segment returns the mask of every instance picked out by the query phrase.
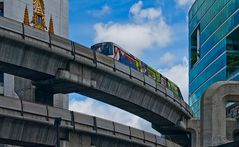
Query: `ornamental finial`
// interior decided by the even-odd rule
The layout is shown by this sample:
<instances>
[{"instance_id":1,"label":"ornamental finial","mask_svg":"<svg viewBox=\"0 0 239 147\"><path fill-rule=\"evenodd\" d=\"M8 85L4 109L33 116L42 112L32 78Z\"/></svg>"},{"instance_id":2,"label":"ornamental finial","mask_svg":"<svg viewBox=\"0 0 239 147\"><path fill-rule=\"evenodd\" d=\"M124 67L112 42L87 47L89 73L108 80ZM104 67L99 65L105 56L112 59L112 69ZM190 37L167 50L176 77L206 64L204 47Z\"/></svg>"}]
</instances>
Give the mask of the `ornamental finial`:
<instances>
[{"instance_id":1,"label":"ornamental finial","mask_svg":"<svg viewBox=\"0 0 239 147\"><path fill-rule=\"evenodd\" d=\"M55 34L54 33L54 27L52 15L51 15L50 19L49 28L49 33Z\"/></svg>"},{"instance_id":2,"label":"ornamental finial","mask_svg":"<svg viewBox=\"0 0 239 147\"><path fill-rule=\"evenodd\" d=\"M47 29L46 25L45 10L44 1L42 0L33 0L33 17L31 22L34 27L41 30L45 30Z\"/></svg>"},{"instance_id":3,"label":"ornamental finial","mask_svg":"<svg viewBox=\"0 0 239 147\"><path fill-rule=\"evenodd\" d=\"M30 26L29 17L27 5L26 5L24 13L24 18L23 23L26 25Z\"/></svg>"}]
</instances>

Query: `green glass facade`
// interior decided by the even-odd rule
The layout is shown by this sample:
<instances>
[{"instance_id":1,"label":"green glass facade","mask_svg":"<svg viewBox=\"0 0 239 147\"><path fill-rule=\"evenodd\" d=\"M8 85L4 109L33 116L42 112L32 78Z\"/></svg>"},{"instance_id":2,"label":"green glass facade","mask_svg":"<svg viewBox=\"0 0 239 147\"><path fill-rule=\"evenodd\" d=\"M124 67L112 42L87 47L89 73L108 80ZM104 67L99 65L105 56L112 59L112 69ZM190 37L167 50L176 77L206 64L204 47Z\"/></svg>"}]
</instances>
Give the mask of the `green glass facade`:
<instances>
[{"instance_id":1,"label":"green glass facade","mask_svg":"<svg viewBox=\"0 0 239 147\"><path fill-rule=\"evenodd\" d=\"M205 90L214 83L218 81L233 80L239 80L239 0L196 0L189 12L189 54L190 58L189 83L189 103L193 111L198 118L200 115L200 99Z\"/></svg>"}]
</instances>

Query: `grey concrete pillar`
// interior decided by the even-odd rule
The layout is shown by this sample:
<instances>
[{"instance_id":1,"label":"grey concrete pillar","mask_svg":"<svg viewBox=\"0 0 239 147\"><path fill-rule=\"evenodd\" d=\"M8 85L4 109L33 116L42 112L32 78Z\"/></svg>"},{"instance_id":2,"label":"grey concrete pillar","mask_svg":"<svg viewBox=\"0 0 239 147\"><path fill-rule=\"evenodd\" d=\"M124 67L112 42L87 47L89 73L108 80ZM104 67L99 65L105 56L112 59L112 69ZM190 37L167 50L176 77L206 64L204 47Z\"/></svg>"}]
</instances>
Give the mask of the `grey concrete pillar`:
<instances>
[{"instance_id":1,"label":"grey concrete pillar","mask_svg":"<svg viewBox=\"0 0 239 147\"><path fill-rule=\"evenodd\" d=\"M3 92L4 90L4 96L12 97L17 98L18 98L18 97L14 90L14 85L15 81L14 81L15 79L13 75L11 75L4 73L4 87Z\"/></svg>"},{"instance_id":2,"label":"grey concrete pillar","mask_svg":"<svg viewBox=\"0 0 239 147\"><path fill-rule=\"evenodd\" d=\"M69 144L69 142L65 141L60 141L60 147L70 147Z\"/></svg>"},{"instance_id":3,"label":"grey concrete pillar","mask_svg":"<svg viewBox=\"0 0 239 147\"><path fill-rule=\"evenodd\" d=\"M65 109L69 109L69 103L68 94L54 94L53 102L53 106L59 108Z\"/></svg>"},{"instance_id":4,"label":"grey concrete pillar","mask_svg":"<svg viewBox=\"0 0 239 147\"><path fill-rule=\"evenodd\" d=\"M30 80L15 76L11 76L11 78L13 78L14 83L6 83L6 85L13 86L14 86L14 92L17 94L17 97L21 98L21 99L26 101L39 103L65 109L68 109L69 102L68 101L68 95L62 94L54 94L50 91L47 90L40 87L34 87L36 86L32 85L32 81ZM8 94L8 96L12 95L12 94ZM9 81L9 76L8 79ZM12 93L13 93L13 91L11 92Z\"/></svg>"},{"instance_id":5,"label":"grey concrete pillar","mask_svg":"<svg viewBox=\"0 0 239 147\"><path fill-rule=\"evenodd\" d=\"M43 89L38 87L34 87L36 86L32 85L32 81L30 80L15 76L14 79L14 86L15 92L19 98L26 101L39 103L49 105L60 108L67 109L68 109L69 105L68 99L68 95L62 94L54 94L49 91Z\"/></svg>"},{"instance_id":6,"label":"grey concrete pillar","mask_svg":"<svg viewBox=\"0 0 239 147\"><path fill-rule=\"evenodd\" d=\"M220 82L216 83L207 89L203 96L201 100L201 145L205 147L208 146L215 146L227 143L229 141L226 136L226 131L227 133L226 126L226 110L225 105L227 101L239 101L239 82L229 81L225 81L227 82Z\"/></svg>"},{"instance_id":7,"label":"grey concrete pillar","mask_svg":"<svg viewBox=\"0 0 239 147\"><path fill-rule=\"evenodd\" d=\"M194 147L201 147L200 140L200 120L196 118L193 118L187 121L187 130L191 132L191 146Z\"/></svg>"},{"instance_id":8,"label":"grey concrete pillar","mask_svg":"<svg viewBox=\"0 0 239 147\"><path fill-rule=\"evenodd\" d=\"M23 101L35 102L35 86L32 85L32 81L30 80L15 76L14 79L14 90L17 95L20 99L25 100Z\"/></svg>"},{"instance_id":9,"label":"grey concrete pillar","mask_svg":"<svg viewBox=\"0 0 239 147\"><path fill-rule=\"evenodd\" d=\"M227 118L226 123L227 128L226 129L226 135L228 140L230 141L234 141L235 137L234 135L236 134L234 134L238 127L237 128L237 123L238 123L236 119L231 118Z\"/></svg>"}]
</instances>

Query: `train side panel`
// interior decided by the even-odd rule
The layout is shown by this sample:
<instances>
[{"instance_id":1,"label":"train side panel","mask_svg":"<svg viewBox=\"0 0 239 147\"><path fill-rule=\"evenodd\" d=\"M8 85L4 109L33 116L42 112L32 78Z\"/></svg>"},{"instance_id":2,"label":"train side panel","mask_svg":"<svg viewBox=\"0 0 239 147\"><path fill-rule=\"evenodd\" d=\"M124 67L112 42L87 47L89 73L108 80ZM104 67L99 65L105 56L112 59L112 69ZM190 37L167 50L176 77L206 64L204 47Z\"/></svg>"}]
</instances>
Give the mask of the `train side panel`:
<instances>
[{"instance_id":1,"label":"train side panel","mask_svg":"<svg viewBox=\"0 0 239 147\"><path fill-rule=\"evenodd\" d=\"M181 92L179 88L176 84L169 80L158 72L143 62L142 61L131 54L124 50L120 47L113 43L112 43L109 42L107 43L112 45L110 53L112 53L111 55L107 54L107 56L111 57L120 62L138 71L143 73L165 87L166 87L170 90L178 97L182 99L183 99ZM95 46L100 46L100 44L97 44L91 47L95 48L93 47ZM108 44L106 43L102 43L102 45ZM103 54L105 53L103 52L102 52Z\"/></svg>"}]
</instances>

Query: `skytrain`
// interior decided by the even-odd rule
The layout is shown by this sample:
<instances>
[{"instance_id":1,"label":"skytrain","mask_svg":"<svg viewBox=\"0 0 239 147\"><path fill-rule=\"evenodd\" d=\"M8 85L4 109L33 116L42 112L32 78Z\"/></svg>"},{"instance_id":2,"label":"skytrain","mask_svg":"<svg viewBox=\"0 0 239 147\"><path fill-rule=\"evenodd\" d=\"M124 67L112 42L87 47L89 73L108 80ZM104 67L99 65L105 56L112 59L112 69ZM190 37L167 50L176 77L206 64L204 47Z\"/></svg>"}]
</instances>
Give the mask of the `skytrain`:
<instances>
[{"instance_id":1,"label":"skytrain","mask_svg":"<svg viewBox=\"0 0 239 147\"><path fill-rule=\"evenodd\" d=\"M112 42L103 42L101 43L96 44L92 46L91 45L91 49L95 51L105 55L114 59L121 63L126 65L138 71L143 73L154 80L158 83L172 91L177 97L183 100L183 98L180 90L178 86L174 83L152 68L136 57L126 51L122 48L116 44Z\"/></svg>"}]
</instances>

